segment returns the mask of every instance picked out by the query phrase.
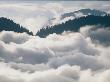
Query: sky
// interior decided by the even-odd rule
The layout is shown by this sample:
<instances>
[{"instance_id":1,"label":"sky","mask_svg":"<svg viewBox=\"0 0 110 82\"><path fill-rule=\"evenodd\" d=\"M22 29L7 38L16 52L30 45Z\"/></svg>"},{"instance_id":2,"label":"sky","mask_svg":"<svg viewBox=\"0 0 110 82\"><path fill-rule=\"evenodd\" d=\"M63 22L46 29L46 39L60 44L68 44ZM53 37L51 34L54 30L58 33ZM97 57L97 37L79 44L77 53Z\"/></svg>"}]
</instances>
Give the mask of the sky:
<instances>
[{"instance_id":1,"label":"sky","mask_svg":"<svg viewBox=\"0 0 110 82\"><path fill-rule=\"evenodd\" d=\"M110 30L101 28L98 29L93 31L90 29L98 26L96 25L93 26L85 26L80 28L79 32L64 32L61 34L51 34L45 38L41 38L38 36L32 36L25 33L17 33L9 31L4 31L0 32L0 82L110 82L110 45L105 46L106 43L102 44L101 44L96 40L94 43L89 35L95 35L97 39L101 36L107 39L110 35ZM8 3L4 2L0 2L0 17L4 17L12 19L15 22L23 26L28 29L34 33L35 33L40 29L49 24L48 20L52 18L60 19L59 18L59 16L64 13L68 12L72 12L81 9L89 8L101 10L110 13L110 3L109 1L105 2L103 1L97 2L99 1L88 2L90 1L82 2L73 2L75 1L68 2L62 1L64 2L41 2L37 3L31 2L32 3L25 2L21 2L19 3L15 1L15 2ZM56 23L55 24L59 22L59 20L57 20L52 23Z\"/></svg>"}]
</instances>

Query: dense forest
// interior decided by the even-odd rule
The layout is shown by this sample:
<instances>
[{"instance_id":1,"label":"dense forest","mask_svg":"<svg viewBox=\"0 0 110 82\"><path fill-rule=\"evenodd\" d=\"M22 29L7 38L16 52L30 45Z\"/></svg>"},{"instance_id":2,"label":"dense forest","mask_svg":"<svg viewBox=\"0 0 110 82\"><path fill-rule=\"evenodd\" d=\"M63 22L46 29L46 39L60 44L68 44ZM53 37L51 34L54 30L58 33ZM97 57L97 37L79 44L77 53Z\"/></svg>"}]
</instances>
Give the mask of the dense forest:
<instances>
[{"instance_id":1,"label":"dense forest","mask_svg":"<svg viewBox=\"0 0 110 82\"><path fill-rule=\"evenodd\" d=\"M14 23L13 20L8 19L3 17L1 17L0 20L0 31L4 31L2 30L7 31L13 31L19 33L23 33L24 32L28 34L33 35L33 33L31 31L30 33L28 29L27 31L27 29L23 27L18 24Z\"/></svg>"},{"instance_id":2,"label":"dense forest","mask_svg":"<svg viewBox=\"0 0 110 82\"><path fill-rule=\"evenodd\" d=\"M104 28L109 27L110 25L110 16L108 15L103 16L99 16L89 15L90 16L86 16L82 17L67 21L68 22L57 25L53 26L48 26L45 28L43 28L39 31L38 31L36 35L40 36L41 37L46 37L48 35L53 33L60 34L65 31L73 31L78 32L80 28L81 27L87 25L100 25Z\"/></svg>"}]
</instances>

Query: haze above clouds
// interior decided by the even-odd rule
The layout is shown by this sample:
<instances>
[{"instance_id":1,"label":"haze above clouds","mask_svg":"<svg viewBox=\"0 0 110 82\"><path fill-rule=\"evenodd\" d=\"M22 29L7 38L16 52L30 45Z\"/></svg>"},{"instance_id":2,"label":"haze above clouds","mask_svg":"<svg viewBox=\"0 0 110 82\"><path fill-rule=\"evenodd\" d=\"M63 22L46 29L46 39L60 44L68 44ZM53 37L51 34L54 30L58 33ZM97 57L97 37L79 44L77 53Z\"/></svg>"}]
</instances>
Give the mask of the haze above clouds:
<instances>
[{"instance_id":1,"label":"haze above clouds","mask_svg":"<svg viewBox=\"0 0 110 82\"><path fill-rule=\"evenodd\" d=\"M23 26L31 31L33 31L34 35L40 28L47 26L46 25L50 24L49 20L51 20L53 18L57 18L57 20L52 23L56 23L59 22L59 16L64 13L66 12L70 12L84 8L98 9L101 10L109 12L110 8L109 2L105 2L101 1L100 3L96 1L92 2L84 1L86 2L82 2L78 1L80 2L75 1L71 2L72 1L68 2L50 2L52 1L43 2L37 1L39 2L30 2L32 1L25 3L27 2L17 2L19 3L13 2L9 2L8 5L5 1L0 3L0 17L6 17L12 19L17 23Z\"/></svg>"}]
</instances>

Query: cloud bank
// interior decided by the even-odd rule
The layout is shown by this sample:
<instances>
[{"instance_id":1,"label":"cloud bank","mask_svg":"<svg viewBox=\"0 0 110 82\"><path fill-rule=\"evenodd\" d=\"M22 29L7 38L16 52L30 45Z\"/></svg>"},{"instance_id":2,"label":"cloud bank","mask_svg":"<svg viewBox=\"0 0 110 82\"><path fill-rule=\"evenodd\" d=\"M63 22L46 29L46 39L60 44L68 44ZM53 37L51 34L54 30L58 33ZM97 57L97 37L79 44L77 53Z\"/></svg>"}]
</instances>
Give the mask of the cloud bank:
<instances>
[{"instance_id":1,"label":"cloud bank","mask_svg":"<svg viewBox=\"0 0 110 82\"><path fill-rule=\"evenodd\" d=\"M88 31L92 26L81 27L79 34L78 32L65 32L61 35L53 34L50 35L45 38L41 38L36 36L31 36L24 33L19 33L3 31L0 36L0 68L0 82L52 82L50 81L57 82L94 82L100 81L103 82L109 82L110 67L109 60L109 51L110 47L103 46L103 44L98 44L92 41L92 40L89 33L88 35ZM109 33L105 32L108 29L101 29L94 31L94 32L98 33L103 32L104 36L106 33L108 37ZM9 37L13 38L11 40L7 38L4 37ZM89 32L90 33L92 34L92 31ZM97 38L99 39L98 35Z\"/></svg>"}]
</instances>

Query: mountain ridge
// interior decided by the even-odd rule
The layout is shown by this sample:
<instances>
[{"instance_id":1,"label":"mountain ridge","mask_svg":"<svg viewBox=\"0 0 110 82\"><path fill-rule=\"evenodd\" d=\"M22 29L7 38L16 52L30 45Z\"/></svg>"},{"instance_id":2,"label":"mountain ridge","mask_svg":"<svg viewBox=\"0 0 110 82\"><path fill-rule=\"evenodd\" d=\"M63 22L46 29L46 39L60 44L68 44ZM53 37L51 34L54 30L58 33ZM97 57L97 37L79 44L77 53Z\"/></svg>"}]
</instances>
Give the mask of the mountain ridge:
<instances>
[{"instance_id":1,"label":"mountain ridge","mask_svg":"<svg viewBox=\"0 0 110 82\"><path fill-rule=\"evenodd\" d=\"M38 31L36 35L37 35L43 38L49 35L50 34L57 33L55 34L60 34L65 31L71 31L78 32L81 26L82 27L88 25L100 25L104 28L105 27L109 27L110 25L110 15L100 16L89 15L89 16L77 18L72 20L67 21L64 23L52 26L48 26L45 28L40 29L40 31Z\"/></svg>"},{"instance_id":2,"label":"mountain ridge","mask_svg":"<svg viewBox=\"0 0 110 82\"><path fill-rule=\"evenodd\" d=\"M33 33L28 30L22 26L21 26L13 21L13 20L3 17L0 17L0 32L4 30L5 31L13 31L19 33L23 33L24 32L30 35L33 35Z\"/></svg>"},{"instance_id":3,"label":"mountain ridge","mask_svg":"<svg viewBox=\"0 0 110 82\"><path fill-rule=\"evenodd\" d=\"M76 14L81 13L84 15L87 15L85 16L89 15L102 16L109 14L105 12L100 10L92 9L86 8L88 9L81 9L73 12L65 13L61 15L61 19L65 19L63 18L72 16L77 17Z\"/></svg>"},{"instance_id":4,"label":"mountain ridge","mask_svg":"<svg viewBox=\"0 0 110 82\"><path fill-rule=\"evenodd\" d=\"M84 9L80 9L72 12L68 12L62 13L59 17L53 18L49 20L49 24L47 25L53 26L58 24L63 23L69 20L81 17L91 15L98 16L102 16L110 14L104 11L95 9L86 8Z\"/></svg>"}]
</instances>

